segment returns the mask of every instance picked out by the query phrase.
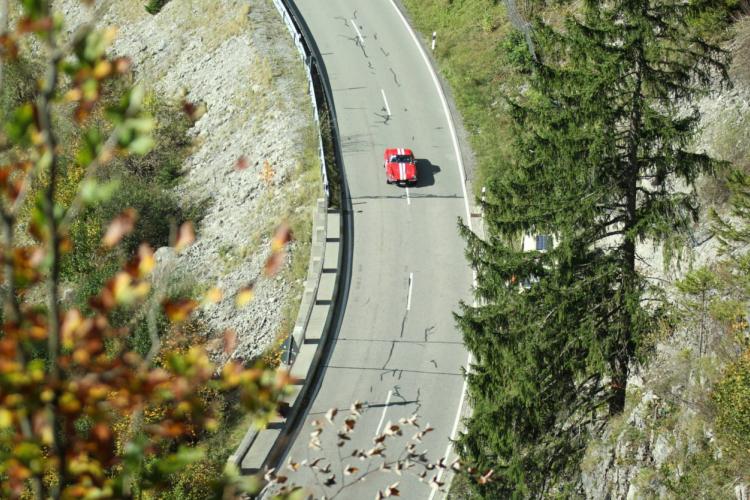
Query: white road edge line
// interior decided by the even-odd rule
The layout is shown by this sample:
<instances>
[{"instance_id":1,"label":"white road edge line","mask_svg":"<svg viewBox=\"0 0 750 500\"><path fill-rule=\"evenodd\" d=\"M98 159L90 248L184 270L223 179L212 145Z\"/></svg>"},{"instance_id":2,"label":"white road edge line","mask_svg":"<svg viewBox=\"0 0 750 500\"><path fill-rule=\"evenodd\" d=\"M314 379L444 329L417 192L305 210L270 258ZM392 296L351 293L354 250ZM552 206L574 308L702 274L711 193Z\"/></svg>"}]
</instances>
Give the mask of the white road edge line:
<instances>
[{"instance_id":1,"label":"white road edge line","mask_svg":"<svg viewBox=\"0 0 750 500\"><path fill-rule=\"evenodd\" d=\"M355 22L353 19L350 19L350 22L356 32L356 33L361 45L363 46L365 45L364 42L363 38Z\"/></svg>"},{"instance_id":2,"label":"white road edge line","mask_svg":"<svg viewBox=\"0 0 750 500\"><path fill-rule=\"evenodd\" d=\"M381 92L385 106L386 112L389 117L391 116L391 113L387 99L383 88L382 90L381 88Z\"/></svg>"},{"instance_id":3,"label":"white road edge line","mask_svg":"<svg viewBox=\"0 0 750 500\"><path fill-rule=\"evenodd\" d=\"M471 214L466 186L466 176L456 132L447 101L434 68L432 66L424 49L420 43L418 37L397 5L394 0L390 0L390 2L410 34L422 57L432 77L433 82L436 87L442 103L443 109L447 119L455 153L461 177L461 184L463 192L466 215L466 224L471 230ZM452 448L452 442L455 438L456 433L461 419L461 414L463 407L467 390L467 379L464 380L460 401L457 410L453 428L450 437L451 441L448 445L444 456L447 462ZM428 500L433 500L438 490L433 488ZM470 369L472 357L470 352L465 366ZM476 270L473 273L473 285L476 289ZM438 482L442 476L444 469L440 469L437 476ZM474 304L476 307L476 300Z\"/></svg>"},{"instance_id":4,"label":"white road edge line","mask_svg":"<svg viewBox=\"0 0 750 500\"><path fill-rule=\"evenodd\" d=\"M392 390L389 390L387 396L381 417L378 426L376 430L375 435L376 437L380 432L380 430L383 424L386 413L392 394Z\"/></svg>"},{"instance_id":5,"label":"white road edge line","mask_svg":"<svg viewBox=\"0 0 750 500\"><path fill-rule=\"evenodd\" d=\"M407 187L405 187L406 196L407 204L410 205L410 195L409 188Z\"/></svg>"},{"instance_id":6,"label":"white road edge line","mask_svg":"<svg viewBox=\"0 0 750 500\"><path fill-rule=\"evenodd\" d=\"M409 278L408 294L407 299L407 303L406 310L409 311L411 307L411 302L413 283L413 273L410 273Z\"/></svg>"}]
</instances>

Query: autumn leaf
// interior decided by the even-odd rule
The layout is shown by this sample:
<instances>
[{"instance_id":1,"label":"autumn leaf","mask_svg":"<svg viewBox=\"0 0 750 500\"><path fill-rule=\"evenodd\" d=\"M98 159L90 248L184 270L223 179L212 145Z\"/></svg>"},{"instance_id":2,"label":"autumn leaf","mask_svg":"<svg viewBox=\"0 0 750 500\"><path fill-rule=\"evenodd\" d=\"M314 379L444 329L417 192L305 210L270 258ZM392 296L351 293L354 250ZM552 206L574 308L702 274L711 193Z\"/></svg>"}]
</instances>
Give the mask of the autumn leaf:
<instances>
[{"instance_id":1,"label":"autumn leaf","mask_svg":"<svg viewBox=\"0 0 750 500\"><path fill-rule=\"evenodd\" d=\"M294 472L298 471L300 467L300 463L294 461L290 458L288 462L287 466L290 470Z\"/></svg>"},{"instance_id":2,"label":"autumn leaf","mask_svg":"<svg viewBox=\"0 0 750 500\"><path fill-rule=\"evenodd\" d=\"M207 106L204 102L200 102L196 104L192 103L188 101L183 101L183 110L193 122L197 121L205 114L207 110Z\"/></svg>"},{"instance_id":3,"label":"autumn leaf","mask_svg":"<svg viewBox=\"0 0 750 500\"><path fill-rule=\"evenodd\" d=\"M268 161L264 159L263 168L260 175L262 179L266 184L270 184L274 178L276 173L274 169Z\"/></svg>"},{"instance_id":4,"label":"autumn leaf","mask_svg":"<svg viewBox=\"0 0 750 500\"><path fill-rule=\"evenodd\" d=\"M327 411L326 415L326 419L332 424L334 423L335 416L337 415L338 411L336 408L332 408Z\"/></svg>"},{"instance_id":5,"label":"autumn leaf","mask_svg":"<svg viewBox=\"0 0 750 500\"><path fill-rule=\"evenodd\" d=\"M400 496L400 492L398 489L399 482L397 482L387 487L385 493L385 497L398 496Z\"/></svg>"},{"instance_id":6,"label":"autumn leaf","mask_svg":"<svg viewBox=\"0 0 750 500\"><path fill-rule=\"evenodd\" d=\"M204 296L204 303L209 304L215 304L219 302L223 297L223 293L218 287L214 287L208 290Z\"/></svg>"},{"instance_id":7,"label":"autumn leaf","mask_svg":"<svg viewBox=\"0 0 750 500\"><path fill-rule=\"evenodd\" d=\"M348 417L350 418L345 419L344 424L346 428L347 432L349 432L353 431L356 425L356 418L352 417Z\"/></svg>"},{"instance_id":8,"label":"autumn leaf","mask_svg":"<svg viewBox=\"0 0 750 500\"><path fill-rule=\"evenodd\" d=\"M237 343L237 333L233 330L229 329L224 332L223 339L223 344L224 348L223 350L224 354L231 354L235 350Z\"/></svg>"},{"instance_id":9,"label":"autumn leaf","mask_svg":"<svg viewBox=\"0 0 750 500\"><path fill-rule=\"evenodd\" d=\"M147 243L143 243L139 246L138 253L138 277L143 278L149 275L152 271L155 265L155 259L153 250Z\"/></svg>"},{"instance_id":10,"label":"autumn leaf","mask_svg":"<svg viewBox=\"0 0 750 500\"><path fill-rule=\"evenodd\" d=\"M234 167L235 171L241 171L247 169L249 165L249 163L246 157L246 156L243 155L239 157L235 163Z\"/></svg>"},{"instance_id":11,"label":"autumn leaf","mask_svg":"<svg viewBox=\"0 0 750 500\"><path fill-rule=\"evenodd\" d=\"M279 270L283 264L286 255L282 252L275 252L270 255L266 261L264 268L264 275L268 277L274 276Z\"/></svg>"},{"instance_id":12,"label":"autumn leaf","mask_svg":"<svg viewBox=\"0 0 750 500\"><path fill-rule=\"evenodd\" d=\"M494 469L491 469L488 471L478 479L479 484L484 485L491 481L491 479L494 474Z\"/></svg>"},{"instance_id":13,"label":"autumn leaf","mask_svg":"<svg viewBox=\"0 0 750 500\"><path fill-rule=\"evenodd\" d=\"M281 251L285 248L287 244L293 240L293 235L290 227L286 224L281 224L276 230L273 237L272 242L272 251L277 252Z\"/></svg>"},{"instance_id":14,"label":"autumn leaf","mask_svg":"<svg viewBox=\"0 0 750 500\"><path fill-rule=\"evenodd\" d=\"M147 282L141 281L140 282L134 281L131 275L125 272L118 272L113 279L109 282L108 287L111 288L112 296L116 304L128 305L139 299L143 298L150 292L150 286Z\"/></svg>"},{"instance_id":15,"label":"autumn leaf","mask_svg":"<svg viewBox=\"0 0 750 500\"><path fill-rule=\"evenodd\" d=\"M237 293L235 297L235 303L236 307L241 308L246 306L253 300L254 296L254 290L253 286L249 286L240 289Z\"/></svg>"},{"instance_id":16,"label":"autumn leaf","mask_svg":"<svg viewBox=\"0 0 750 500\"><path fill-rule=\"evenodd\" d=\"M358 400L357 399L350 407L350 412L354 415L359 416L361 415L364 404L364 403Z\"/></svg>"},{"instance_id":17,"label":"autumn leaf","mask_svg":"<svg viewBox=\"0 0 750 500\"><path fill-rule=\"evenodd\" d=\"M118 244L122 239L125 236L129 234L133 231L137 215L136 209L130 208L126 208L123 212L112 220L102 240L103 247L111 248Z\"/></svg>"},{"instance_id":18,"label":"autumn leaf","mask_svg":"<svg viewBox=\"0 0 750 500\"><path fill-rule=\"evenodd\" d=\"M175 251L180 252L192 244L195 240L195 235L194 228L192 222L188 221L182 224L178 230L177 236L175 244Z\"/></svg>"},{"instance_id":19,"label":"autumn leaf","mask_svg":"<svg viewBox=\"0 0 750 500\"><path fill-rule=\"evenodd\" d=\"M175 323L179 323L187 319L189 316L198 305L197 301L190 299L177 299L175 300L168 300L164 301L163 306L165 313L170 321Z\"/></svg>"}]
</instances>

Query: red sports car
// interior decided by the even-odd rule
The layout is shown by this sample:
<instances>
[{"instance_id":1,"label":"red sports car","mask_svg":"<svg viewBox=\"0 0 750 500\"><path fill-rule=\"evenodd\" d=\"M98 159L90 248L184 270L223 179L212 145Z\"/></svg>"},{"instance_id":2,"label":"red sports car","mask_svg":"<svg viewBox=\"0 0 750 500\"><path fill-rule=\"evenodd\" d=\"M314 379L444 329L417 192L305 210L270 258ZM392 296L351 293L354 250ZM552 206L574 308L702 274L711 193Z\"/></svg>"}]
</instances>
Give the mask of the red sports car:
<instances>
[{"instance_id":1,"label":"red sports car","mask_svg":"<svg viewBox=\"0 0 750 500\"><path fill-rule=\"evenodd\" d=\"M410 149L402 148L391 148L384 151L384 164L386 172L386 180L387 184L397 183L399 185L416 184L417 180L417 167L413 153Z\"/></svg>"}]
</instances>

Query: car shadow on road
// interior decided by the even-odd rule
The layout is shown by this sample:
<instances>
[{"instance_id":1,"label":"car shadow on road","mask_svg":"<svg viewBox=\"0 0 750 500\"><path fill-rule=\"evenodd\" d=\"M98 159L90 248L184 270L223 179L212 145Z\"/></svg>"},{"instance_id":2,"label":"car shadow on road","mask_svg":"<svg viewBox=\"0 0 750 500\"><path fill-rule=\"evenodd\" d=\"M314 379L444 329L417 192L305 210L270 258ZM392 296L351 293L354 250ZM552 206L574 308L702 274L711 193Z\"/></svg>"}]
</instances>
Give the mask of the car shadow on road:
<instances>
[{"instance_id":1,"label":"car shadow on road","mask_svg":"<svg viewBox=\"0 0 750 500\"><path fill-rule=\"evenodd\" d=\"M418 179L415 187L417 188L431 186L435 184L435 175L441 171L440 167L431 163L428 159L416 159L417 171Z\"/></svg>"}]
</instances>

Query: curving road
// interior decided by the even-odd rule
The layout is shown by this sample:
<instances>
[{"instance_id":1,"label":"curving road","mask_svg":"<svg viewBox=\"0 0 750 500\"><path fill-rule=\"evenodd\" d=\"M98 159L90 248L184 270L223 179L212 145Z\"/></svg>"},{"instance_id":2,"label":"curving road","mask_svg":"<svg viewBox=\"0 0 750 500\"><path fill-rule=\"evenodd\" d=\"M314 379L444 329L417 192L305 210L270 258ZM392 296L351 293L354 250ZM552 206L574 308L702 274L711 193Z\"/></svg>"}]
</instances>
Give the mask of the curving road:
<instances>
[{"instance_id":1,"label":"curving road","mask_svg":"<svg viewBox=\"0 0 750 500\"><path fill-rule=\"evenodd\" d=\"M334 97L353 214L354 234L351 285L343 321L305 424L287 454L297 460L319 455L308 449L309 421L322 417L329 408L347 409L354 400L366 401L368 409L361 418L352 445L357 448L372 448L372 437L387 421L418 414L422 423L428 422L436 429L423 444L432 459L444 455L456 423L464 385L461 371L468 357L452 315L460 299L470 300L472 275L464 257L464 244L456 230L457 217L466 219L468 206L455 142L435 80L407 25L391 0L295 0L324 58ZM382 157L385 147L411 147L418 159L419 184L407 189L386 185ZM377 490L399 479L402 498L431 498L431 489L413 479L376 476L345 490L343 498L374 498ZM328 444L328 454L336 449ZM308 484L319 495L323 492Z\"/></svg>"}]
</instances>

